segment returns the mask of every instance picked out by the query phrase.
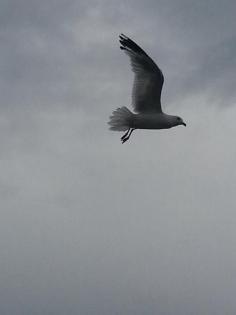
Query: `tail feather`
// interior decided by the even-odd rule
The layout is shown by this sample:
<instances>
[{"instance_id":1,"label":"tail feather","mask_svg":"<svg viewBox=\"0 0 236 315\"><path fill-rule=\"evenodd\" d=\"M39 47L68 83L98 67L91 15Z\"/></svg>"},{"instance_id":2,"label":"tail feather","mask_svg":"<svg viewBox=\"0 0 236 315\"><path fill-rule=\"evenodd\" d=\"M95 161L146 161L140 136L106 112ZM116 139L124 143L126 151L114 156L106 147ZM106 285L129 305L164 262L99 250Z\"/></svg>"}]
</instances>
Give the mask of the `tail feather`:
<instances>
[{"instance_id":1,"label":"tail feather","mask_svg":"<svg viewBox=\"0 0 236 315\"><path fill-rule=\"evenodd\" d=\"M129 109L125 107L120 107L122 108L117 108L112 114L110 117L110 121L108 123L110 126L110 130L117 131L125 131L131 127L130 124L131 123L133 114L132 113Z\"/></svg>"}]
</instances>

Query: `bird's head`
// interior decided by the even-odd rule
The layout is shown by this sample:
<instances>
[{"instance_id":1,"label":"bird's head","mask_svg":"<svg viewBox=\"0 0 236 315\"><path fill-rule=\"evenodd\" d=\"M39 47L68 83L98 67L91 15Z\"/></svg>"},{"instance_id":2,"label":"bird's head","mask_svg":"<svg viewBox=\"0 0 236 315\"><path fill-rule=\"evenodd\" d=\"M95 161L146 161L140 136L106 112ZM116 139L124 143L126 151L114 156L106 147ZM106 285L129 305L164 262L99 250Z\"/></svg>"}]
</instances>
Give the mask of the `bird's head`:
<instances>
[{"instance_id":1,"label":"bird's head","mask_svg":"<svg viewBox=\"0 0 236 315\"><path fill-rule=\"evenodd\" d=\"M183 119L177 116L175 116L174 120L175 126L180 125L182 125L186 127L186 124L183 120Z\"/></svg>"}]
</instances>

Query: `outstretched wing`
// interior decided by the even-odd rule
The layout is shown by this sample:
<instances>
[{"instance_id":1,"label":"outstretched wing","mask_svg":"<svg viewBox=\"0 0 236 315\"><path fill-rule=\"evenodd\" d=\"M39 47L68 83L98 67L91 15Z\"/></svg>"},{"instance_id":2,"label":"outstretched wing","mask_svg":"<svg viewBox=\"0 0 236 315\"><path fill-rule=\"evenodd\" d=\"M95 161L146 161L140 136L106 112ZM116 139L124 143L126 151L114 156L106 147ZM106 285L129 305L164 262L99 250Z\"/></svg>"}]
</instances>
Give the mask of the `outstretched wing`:
<instances>
[{"instance_id":1,"label":"outstretched wing","mask_svg":"<svg viewBox=\"0 0 236 315\"><path fill-rule=\"evenodd\" d=\"M127 37L121 33L120 37L121 49L125 51L128 55L130 57L132 69L135 74L132 95L132 104L136 112L162 112L161 105L161 92L164 80L164 77L162 72L156 64L137 44Z\"/></svg>"}]
</instances>

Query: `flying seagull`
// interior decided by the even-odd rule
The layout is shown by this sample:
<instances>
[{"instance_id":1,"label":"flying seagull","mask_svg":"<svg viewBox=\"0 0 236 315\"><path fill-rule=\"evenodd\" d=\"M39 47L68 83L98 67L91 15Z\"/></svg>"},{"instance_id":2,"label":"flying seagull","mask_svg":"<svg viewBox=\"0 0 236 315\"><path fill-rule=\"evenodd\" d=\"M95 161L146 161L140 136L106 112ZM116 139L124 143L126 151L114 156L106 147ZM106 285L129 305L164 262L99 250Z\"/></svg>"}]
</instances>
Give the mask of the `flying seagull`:
<instances>
[{"instance_id":1,"label":"flying seagull","mask_svg":"<svg viewBox=\"0 0 236 315\"><path fill-rule=\"evenodd\" d=\"M127 131L121 138L122 143L126 142L130 137L132 133L135 129L166 129L181 125L187 126L181 117L164 114L161 105L161 92L164 81L164 77L162 71L157 65L146 53L146 52L133 41L122 33L119 37L121 46L120 47L130 58L132 69L135 75L132 94L132 105L136 114L132 113L128 108L124 106L115 110L110 117L109 125L111 130L120 131Z\"/></svg>"}]
</instances>

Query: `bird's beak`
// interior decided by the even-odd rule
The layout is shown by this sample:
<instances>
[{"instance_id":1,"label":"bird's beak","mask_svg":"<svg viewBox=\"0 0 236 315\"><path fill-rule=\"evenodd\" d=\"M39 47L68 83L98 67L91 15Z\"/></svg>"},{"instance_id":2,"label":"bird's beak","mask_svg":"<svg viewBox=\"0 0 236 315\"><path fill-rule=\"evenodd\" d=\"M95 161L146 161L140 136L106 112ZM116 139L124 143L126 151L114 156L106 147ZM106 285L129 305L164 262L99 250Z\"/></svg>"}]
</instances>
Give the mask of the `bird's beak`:
<instances>
[{"instance_id":1,"label":"bird's beak","mask_svg":"<svg viewBox=\"0 0 236 315\"><path fill-rule=\"evenodd\" d=\"M182 122L182 126L183 124L186 128L186 123L184 122Z\"/></svg>"}]
</instances>

